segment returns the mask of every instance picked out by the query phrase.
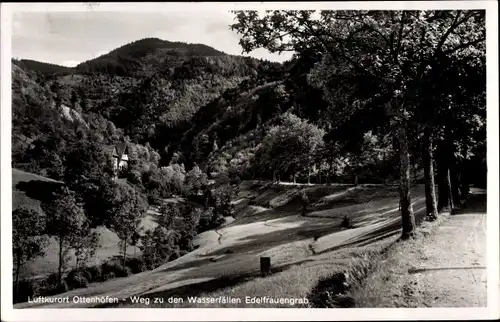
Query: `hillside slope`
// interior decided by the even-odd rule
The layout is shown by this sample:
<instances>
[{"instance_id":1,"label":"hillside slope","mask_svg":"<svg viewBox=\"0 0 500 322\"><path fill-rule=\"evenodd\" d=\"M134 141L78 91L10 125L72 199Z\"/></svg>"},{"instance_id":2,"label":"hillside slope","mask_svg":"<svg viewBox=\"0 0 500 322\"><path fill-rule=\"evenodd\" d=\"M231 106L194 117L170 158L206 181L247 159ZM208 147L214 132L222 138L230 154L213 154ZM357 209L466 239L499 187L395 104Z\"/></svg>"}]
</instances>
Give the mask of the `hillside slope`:
<instances>
[{"instance_id":1,"label":"hillside slope","mask_svg":"<svg viewBox=\"0 0 500 322\"><path fill-rule=\"evenodd\" d=\"M53 188L63 184L62 182L58 181L35 174L16 169L12 169L12 209L14 210L21 207L31 208L37 211L41 211L40 204L42 199L46 194L41 191L37 191L38 189L52 191Z\"/></svg>"},{"instance_id":2,"label":"hillside slope","mask_svg":"<svg viewBox=\"0 0 500 322\"><path fill-rule=\"evenodd\" d=\"M13 210L23 207L32 209L38 212L43 212L41 204L49 194L65 183L35 174L16 169L12 169L12 202ZM21 271L21 278L27 278L52 273L57 270L58 260L58 244L52 237L49 244L45 250L45 256L40 257L26 264ZM120 251L119 244L120 240L116 233L103 226L95 228L99 235L99 246L93 260L89 264L98 264L106 260L119 255ZM157 225L156 220L158 214L152 207L141 221L140 227L146 229L153 228ZM140 249L137 247L129 246L127 250L128 255L140 255ZM71 252L68 269L71 269L75 259Z\"/></svg>"},{"instance_id":3,"label":"hillside slope","mask_svg":"<svg viewBox=\"0 0 500 322\"><path fill-rule=\"evenodd\" d=\"M240 198L255 200L255 206L245 206L237 212L235 221L222 228L199 235L196 242L198 249L152 271L140 273L127 278L112 280L62 294L57 296L106 296L122 298L137 295L145 297L191 296L225 287L257 277L259 273L259 256L270 256L273 264L273 272L278 273L293 265L308 262L312 264L325 261L325 255L337 263L344 262L351 259L350 254L336 251L350 247L368 245L397 234L400 226L399 221L397 189L378 186L361 186L354 189L350 186L312 186L305 189L313 202L309 214L304 217L300 215L300 205L294 201L301 188L290 186L271 186L247 182L243 184ZM414 207L419 219L424 212L423 187L417 186L413 192L415 196ZM354 224L354 229L345 230L339 226L344 214L349 214ZM35 304L21 303L15 308L34 307L68 307L68 304L54 304L42 306ZM70 307L86 307L92 304L74 303ZM247 207L260 207L262 211L256 212L248 211ZM133 306L129 301L120 305ZM272 294L258 294L258 296L272 296Z\"/></svg>"},{"instance_id":4,"label":"hillside slope","mask_svg":"<svg viewBox=\"0 0 500 322\"><path fill-rule=\"evenodd\" d=\"M25 60L13 61L13 160L14 164L32 162L24 156L40 138L43 142L58 132L58 136L76 135L78 131L102 138L104 145L121 137L129 137L132 142L143 144L148 143L162 155L162 164L168 164L174 152L179 149L179 143L184 133L190 129L192 117L203 107L219 99L229 90L236 89L242 81L256 78L262 71L280 65L247 57L227 55L206 45L164 41L154 38L147 38L125 45L106 54L72 68ZM46 175L38 165L25 169ZM79 125L73 125L73 118L66 115L77 113L82 117L77 117ZM70 122L66 125L60 125L65 122L61 116Z\"/></svg>"},{"instance_id":5,"label":"hillside slope","mask_svg":"<svg viewBox=\"0 0 500 322\"><path fill-rule=\"evenodd\" d=\"M39 73L44 76L48 76L63 75L68 74L74 72L74 68L53 64L42 62L26 59L22 59L15 62L17 65L26 70L30 70L35 71Z\"/></svg>"}]
</instances>

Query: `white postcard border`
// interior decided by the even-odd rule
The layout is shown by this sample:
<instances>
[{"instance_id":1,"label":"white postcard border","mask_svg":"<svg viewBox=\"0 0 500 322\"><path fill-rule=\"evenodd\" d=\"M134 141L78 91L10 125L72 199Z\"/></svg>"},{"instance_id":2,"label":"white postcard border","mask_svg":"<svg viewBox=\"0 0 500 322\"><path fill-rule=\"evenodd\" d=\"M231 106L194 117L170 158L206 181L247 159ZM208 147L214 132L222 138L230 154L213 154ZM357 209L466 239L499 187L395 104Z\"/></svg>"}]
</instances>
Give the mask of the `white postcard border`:
<instances>
[{"instance_id":1,"label":"white postcard border","mask_svg":"<svg viewBox=\"0 0 500 322\"><path fill-rule=\"evenodd\" d=\"M235 3L89 3L2 3L0 8L1 16L1 160L1 268L1 308L2 320L9 321L200 321L249 321L364 320L436 320L451 319L462 320L499 318L499 310L499 214L498 119L498 5L496 1L405 1L383 2L376 1L356 2L301 2ZM76 309L13 309L12 300L12 253L11 249L12 227L10 215L12 209L11 164L11 45L12 13L16 11L44 12L51 11L135 11L168 11L254 9L307 9L404 9L408 10L471 9L487 9L487 147L488 179L487 218L488 308L434 308L404 309L400 308L380 309L231 309Z\"/></svg>"}]
</instances>

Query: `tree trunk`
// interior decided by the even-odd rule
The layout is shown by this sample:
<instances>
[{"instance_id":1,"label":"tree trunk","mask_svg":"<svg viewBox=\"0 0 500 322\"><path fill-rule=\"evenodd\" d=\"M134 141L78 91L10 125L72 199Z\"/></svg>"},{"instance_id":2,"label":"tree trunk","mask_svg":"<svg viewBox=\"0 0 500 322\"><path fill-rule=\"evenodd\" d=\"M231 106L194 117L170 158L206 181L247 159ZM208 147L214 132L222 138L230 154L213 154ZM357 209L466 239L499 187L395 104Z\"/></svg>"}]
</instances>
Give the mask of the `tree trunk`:
<instances>
[{"instance_id":1,"label":"tree trunk","mask_svg":"<svg viewBox=\"0 0 500 322\"><path fill-rule=\"evenodd\" d=\"M460 186L461 176L460 170L458 166L455 166L453 170L450 169L450 175L452 191L453 203L455 206L461 204L461 199L462 199Z\"/></svg>"},{"instance_id":2,"label":"tree trunk","mask_svg":"<svg viewBox=\"0 0 500 322\"><path fill-rule=\"evenodd\" d=\"M19 279L21 264L21 256L18 255L16 261L15 281L15 291L16 295L18 294L19 284Z\"/></svg>"},{"instance_id":3,"label":"tree trunk","mask_svg":"<svg viewBox=\"0 0 500 322\"><path fill-rule=\"evenodd\" d=\"M400 160L400 198L402 222L402 239L406 239L410 237L414 234L415 224L415 220L411 200L411 194L410 189L411 177L410 173L411 169L408 142L406 126L405 122L399 120L397 136L398 136Z\"/></svg>"},{"instance_id":4,"label":"tree trunk","mask_svg":"<svg viewBox=\"0 0 500 322\"><path fill-rule=\"evenodd\" d=\"M296 184L296 174L294 171L293 176L293 183Z\"/></svg>"},{"instance_id":5,"label":"tree trunk","mask_svg":"<svg viewBox=\"0 0 500 322\"><path fill-rule=\"evenodd\" d=\"M58 276L58 285L61 285L62 283L62 277L63 259L63 237L59 236L59 255Z\"/></svg>"},{"instance_id":6,"label":"tree trunk","mask_svg":"<svg viewBox=\"0 0 500 322\"><path fill-rule=\"evenodd\" d=\"M273 182L274 184L277 180L276 179L276 172L277 171L273 170Z\"/></svg>"},{"instance_id":7,"label":"tree trunk","mask_svg":"<svg viewBox=\"0 0 500 322\"><path fill-rule=\"evenodd\" d=\"M123 247L123 268L125 271L126 263L126 250L127 246L126 237L123 242L124 246Z\"/></svg>"},{"instance_id":8,"label":"tree trunk","mask_svg":"<svg viewBox=\"0 0 500 322\"><path fill-rule=\"evenodd\" d=\"M447 170L443 169L439 175L438 178L439 178L438 187L438 212L440 212L447 208L451 207L450 206L449 199L450 201L449 195L449 191L447 177Z\"/></svg>"},{"instance_id":9,"label":"tree trunk","mask_svg":"<svg viewBox=\"0 0 500 322\"><path fill-rule=\"evenodd\" d=\"M423 158L423 163L425 183L426 209L428 219L433 220L437 219L438 212L437 211L437 204L435 188L434 172L433 163L433 154L432 133L432 129L427 126L424 130L424 134L423 141L424 145Z\"/></svg>"},{"instance_id":10,"label":"tree trunk","mask_svg":"<svg viewBox=\"0 0 500 322\"><path fill-rule=\"evenodd\" d=\"M318 181L319 179L318 183L321 184L321 171L319 171L318 174Z\"/></svg>"},{"instance_id":11,"label":"tree trunk","mask_svg":"<svg viewBox=\"0 0 500 322\"><path fill-rule=\"evenodd\" d=\"M358 175L356 172L354 175L354 180L353 178L354 184L356 187L358 184Z\"/></svg>"},{"instance_id":12,"label":"tree trunk","mask_svg":"<svg viewBox=\"0 0 500 322\"><path fill-rule=\"evenodd\" d=\"M461 185L462 193L462 197L465 203L468 198L470 192L470 188L469 184L468 179L462 179L463 181Z\"/></svg>"},{"instance_id":13,"label":"tree trunk","mask_svg":"<svg viewBox=\"0 0 500 322\"><path fill-rule=\"evenodd\" d=\"M332 184L331 183L333 176L333 167L334 160L333 156L330 160L330 165L328 179L328 184Z\"/></svg>"},{"instance_id":14,"label":"tree trunk","mask_svg":"<svg viewBox=\"0 0 500 322\"><path fill-rule=\"evenodd\" d=\"M462 172L460 184L461 194L463 200L466 201L468 197L470 188L469 185L469 180L468 163L465 159L462 163L461 168L461 172ZM464 156L468 155L467 154L467 149L466 147L463 153Z\"/></svg>"},{"instance_id":15,"label":"tree trunk","mask_svg":"<svg viewBox=\"0 0 500 322\"><path fill-rule=\"evenodd\" d=\"M453 198L452 188L451 181L451 172L449 167L447 168L446 177L446 186L448 197L449 205L450 209L450 213L451 213L454 207Z\"/></svg>"},{"instance_id":16,"label":"tree trunk","mask_svg":"<svg viewBox=\"0 0 500 322\"><path fill-rule=\"evenodd\" d=\"M450 155L450 148L448 143L446 140L440 142L437 149L437 160L438 196L438 211L440 212L447 208L449 208L451 204L450 203L451 183L448 176L449 175Z\"/></svg>"}]
</instances>

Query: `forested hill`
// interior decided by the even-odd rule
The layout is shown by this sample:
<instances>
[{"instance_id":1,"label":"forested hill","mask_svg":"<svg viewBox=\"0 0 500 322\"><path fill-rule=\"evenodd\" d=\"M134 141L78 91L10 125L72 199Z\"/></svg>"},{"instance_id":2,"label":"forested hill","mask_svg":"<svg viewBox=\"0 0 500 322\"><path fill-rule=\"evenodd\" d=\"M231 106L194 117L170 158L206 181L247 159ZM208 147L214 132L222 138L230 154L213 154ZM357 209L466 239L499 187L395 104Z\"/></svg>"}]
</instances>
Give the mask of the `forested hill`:
<instances>
[{"instance_id":1,"label":"forested hill","mask_svg":"<svg viewBox=\"0 0 500 322\"><path fill-rule=\"evenodd\" d=\"M122 76L149 76L162 69L175 67L189 58L198 56L205 57L213 56L215 57L227 55L217 50L202 44L190 44L179 42L172 42L163 40L156 38L147 38L127 44L97 58L79 64L75 69L80 73L89 73L102 72Z\"/></svg>"},{"instance_id":2,"label":"forested hill","mask_svg":"<svg viewBox=\"0 0 500 322\"><path fill-rule=\"evenodd\" d=\"M199 109L216 101L228 92L237 90L244 81L254 83L266 73L281 68L280 64L246 57L228 55L206 45L164 41L159 39L147 38L127 44L106 54L72 68L28 60L13 60L12 72L13 104L13 165L40 174L59 179L64 166L52 164L63 162L65 154L73 142L88 139L103 145L123 140L149 147L161 156L160 164L168 164L174 151L170 146L178 148L183 135L191 128L192 117Z\"/></svg>"},{"instance_id":3,"label":"forested hill","mask_svg":"<svg viewBox=\"0 0 500 322\"><path fill-rule=\"evenodd\" d=\"M226 54L205 45L180 43L148 38L125 45L97 58L71 68L36 62L13 61L13 166L59 180L65 171L65 159L74 144L86 140L95 145L103 146L125 140L148 152L140 158L146 166L135 167L133 177L154 176L155 169L174 163L183 164L188 169L197 164L207 174L233 171L243 178L256 178L256 173L269 179L278 173L284 178L312 176L319 180L323 174L340 181L359 179L366 182L379 182L399 174L392 164L397 159L393 133L380 91L370 78L349 77L328 86L337 91L334 105L319 86L312 86L310 80L322 57L314 51L282 64ZM421 129L411 123L409 128L412 163L417 167L421 159L421 148L417 134ZM471 141L482 142L484 125L470 131ZM483 143L470 146L474 155L484 155ZM448 74L459 72L458 67L449 66ZM485 115L478 113L475 117L482 123Z\"/></svg>"},{"instance_id":4,"label":"forested hill","mask_svg":"<svg viewBox=\"0 0 500 322\"><path fill-rule=\"evenodd\" d=\"M28 70L35 71L44 76L59 75L69 74L74 72L74 68L47 63L26 59L15 61L15 64L24 69L24 70Z\"/></svg>"}]
</instances>

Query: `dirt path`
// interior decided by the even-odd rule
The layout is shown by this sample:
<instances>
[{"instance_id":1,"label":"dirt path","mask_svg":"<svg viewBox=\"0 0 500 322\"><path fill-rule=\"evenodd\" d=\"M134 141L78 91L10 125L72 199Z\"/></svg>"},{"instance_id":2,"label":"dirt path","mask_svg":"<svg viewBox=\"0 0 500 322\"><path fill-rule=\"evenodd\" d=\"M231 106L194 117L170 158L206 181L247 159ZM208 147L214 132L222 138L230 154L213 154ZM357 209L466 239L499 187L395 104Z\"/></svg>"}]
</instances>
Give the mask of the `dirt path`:
<instances>
[{"instance_id":1,"label":"dirt path","mask_svg":"<svg viewBox=\"0 0 500 322\"><path fill-rule=\"evenodd\" d=\"M416 265L415 270L409 270L410 274L421 281L419 289L426 300L425 305L433 307L451 306L455 307L486 306L486 278L487 274L486 265L486 214L481 201L486 200L485 195L471 195L470 205L462 211L457 212L438 228L436 233L430 238L429 242L423 250L423 255Z\"/></svg>"},{"instance_id":2,"label":"dirt path","mask_svg":"<svg viewBox=\"0 0 500 322\"><path fill-rule=\"evenodd\" d=\"M220 231L219 229L215 229L214 231L218 234L218 238L217 240L220 246L221 243L222 245L222 239L223 235Z\"/></svg>"},{"instance_id":3,"label":"dirt path","mask_svg":"<svg viewBox=\"0 0 500 322\"><path fill-rule=\"evenodd\" d=\"M365 282L361 288L353 292L353 297L357 299L357 307L487 307L486 279L487 275L486 264L486 192L476 190L469 199L466 207L455 212L439 225L426 237L422 237L396 246L389 256Z\"/></svg>"}]
</instances>

